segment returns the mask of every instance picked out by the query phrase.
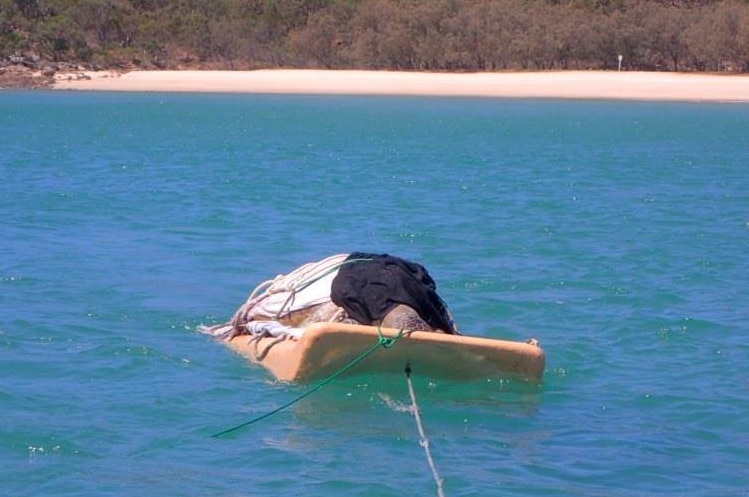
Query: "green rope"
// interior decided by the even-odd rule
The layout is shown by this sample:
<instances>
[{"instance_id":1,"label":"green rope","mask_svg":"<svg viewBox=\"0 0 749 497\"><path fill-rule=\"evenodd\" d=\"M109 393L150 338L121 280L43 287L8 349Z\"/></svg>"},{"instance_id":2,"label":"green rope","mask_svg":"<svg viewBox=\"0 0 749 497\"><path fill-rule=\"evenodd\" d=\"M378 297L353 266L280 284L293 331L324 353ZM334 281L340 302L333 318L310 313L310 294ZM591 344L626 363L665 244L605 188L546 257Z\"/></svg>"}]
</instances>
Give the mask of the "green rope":
<instances>
[{"instance_id":1,"label":"green rope","mask_svg":"<svg viewBox=\"0 0 749 497\"><path fill-rule=\"evenodd\" d=\"M311 389L294 399L271 411L248 421L222 431L209 435L213 438L218 438L230 433L238 430L267 418L291 406L307 397L335 379L342 374L352 368L371 354L380 347L387 349L391 348L398 340L404 336L404 330L401 328L396 336L388 338L383 335L380 327L378 325L378 331L379 337L377 342L353 360L326 378L322 380Z\"/></svg>"}]
</instances>

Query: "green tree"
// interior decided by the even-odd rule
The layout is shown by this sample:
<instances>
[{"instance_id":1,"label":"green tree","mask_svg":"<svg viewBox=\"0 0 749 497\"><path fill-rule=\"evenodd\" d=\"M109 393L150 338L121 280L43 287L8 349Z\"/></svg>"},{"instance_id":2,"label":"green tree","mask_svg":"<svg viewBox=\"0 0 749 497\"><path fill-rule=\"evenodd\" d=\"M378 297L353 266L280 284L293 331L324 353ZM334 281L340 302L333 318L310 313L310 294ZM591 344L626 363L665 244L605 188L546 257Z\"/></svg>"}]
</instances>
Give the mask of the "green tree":
<instances>
[{"instance_id":1,"label":"green tree","mask_svg":"<svg viewBox=\"0 0 749 497\"><path fill-rule=\"evenodd\" d=\"M128 47L132 45L138 28L138 15L127 0L81 0L72 12L74 18L84 30L94 34L97 42L101 48L118 47Z\"/></svg>"},{"instance_id":2,"label":"green tree","mask_svg":"<svg viewBox=\"0 0 749 497\"><path fill-rule=\"evenodd\" d=\"M76 50L80 50L81 45L85 43L83 34L77 25L65 14L49 17L45 22L38 25L36 36L38 40L42 55L56 62L60 61L67 60L73 55L80 55Z\"/></svg>"}]
</instances>

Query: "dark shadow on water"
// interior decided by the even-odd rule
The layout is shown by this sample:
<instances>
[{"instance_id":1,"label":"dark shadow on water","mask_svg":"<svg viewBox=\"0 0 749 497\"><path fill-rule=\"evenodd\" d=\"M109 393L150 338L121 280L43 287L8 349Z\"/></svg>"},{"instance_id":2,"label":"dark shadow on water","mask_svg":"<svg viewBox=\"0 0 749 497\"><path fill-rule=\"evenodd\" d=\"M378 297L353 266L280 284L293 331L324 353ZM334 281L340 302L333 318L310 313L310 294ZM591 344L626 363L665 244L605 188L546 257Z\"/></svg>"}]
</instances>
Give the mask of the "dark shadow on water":
<instances>
[{"instance_id":1,"label":"dark shadow on water","mask_svg":"<svg viewBox=\"0 0 749 497\"><path fill-rule=\"evenodd\" d=\"M295 421L313 428L326 428L346 431L350 429L352 423L362 426L380 425L383 420L404 418L403 413L411 414L412 404L405 375L386 374L382 375L363 375L335 380L289 408ZM523 417L532 416L538 409L542 399L543 384L517 379L486 379L471 381L432 380L414 375L412 381L418 407L421 412L448 421L453 418L462 420L468 412L478 416L496 416ZM299 385L286 385L290 392L300 395L313 386ZM411 424L410 416L406 416L406 422ZM280 412L275 416L285 416Z\"/></svg>"}]
</instances>

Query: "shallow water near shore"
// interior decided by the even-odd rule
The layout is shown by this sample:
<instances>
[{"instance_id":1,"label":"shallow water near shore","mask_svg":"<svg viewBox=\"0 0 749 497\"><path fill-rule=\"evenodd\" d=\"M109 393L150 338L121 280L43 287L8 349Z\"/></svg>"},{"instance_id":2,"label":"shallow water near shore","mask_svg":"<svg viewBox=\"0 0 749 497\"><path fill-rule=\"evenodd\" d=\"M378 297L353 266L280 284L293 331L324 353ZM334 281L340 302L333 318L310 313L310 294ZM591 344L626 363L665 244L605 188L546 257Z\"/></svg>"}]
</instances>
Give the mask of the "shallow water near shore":
<instances>
[{"instance_id":1,"label":"shallow water near shore","mask_svg":"<svg viewBox=\"0 0 749 497\"><path fill-rule=\"evenodd\" d=\"M0 245L0 471L3 496L239 495L356 496L436 495L436 487L419 441L404 377L356 377L337 380L287 410L222 439L210 435L274 409L307 391L308 386L278 384L263 370L195 331L197 326L226 320L259 282L334 253L358 250L393 253L426 265L464 333L506 339L538 338L547 353L547 370L541 385L493 379L464 383L415 377L415 385L432 454L448 495L546 496L741 495L749 489L749 310L749 105L467 99L34 92L0 92L0 224L3 236Z\"/></svg>"}]
</instances>

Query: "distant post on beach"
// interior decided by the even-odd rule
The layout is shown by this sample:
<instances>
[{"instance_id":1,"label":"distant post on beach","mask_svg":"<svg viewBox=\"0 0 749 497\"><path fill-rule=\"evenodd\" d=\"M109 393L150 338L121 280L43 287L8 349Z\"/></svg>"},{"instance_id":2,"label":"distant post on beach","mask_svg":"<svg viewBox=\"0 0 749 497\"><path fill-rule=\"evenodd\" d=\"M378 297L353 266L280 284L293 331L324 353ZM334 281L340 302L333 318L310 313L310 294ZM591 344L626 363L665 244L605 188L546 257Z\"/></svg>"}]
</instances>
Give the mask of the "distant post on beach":
<instances>
[{"instance_id":1,"label":"distant post on beach","mask_svg":"<svg viewBox=\"0 0 749 497\"><path fill-rule=\"evenodd\" d=\"M618 71L621 71L622 62L623 58L622 54L618 55Z\"/></svg>"}]
</instances>

